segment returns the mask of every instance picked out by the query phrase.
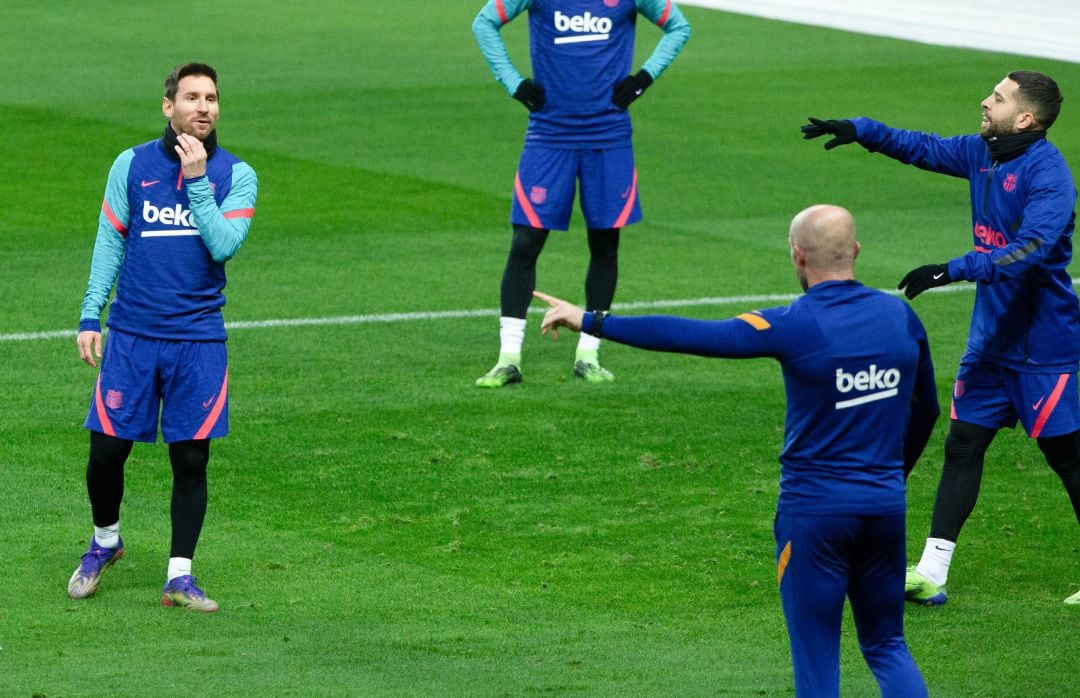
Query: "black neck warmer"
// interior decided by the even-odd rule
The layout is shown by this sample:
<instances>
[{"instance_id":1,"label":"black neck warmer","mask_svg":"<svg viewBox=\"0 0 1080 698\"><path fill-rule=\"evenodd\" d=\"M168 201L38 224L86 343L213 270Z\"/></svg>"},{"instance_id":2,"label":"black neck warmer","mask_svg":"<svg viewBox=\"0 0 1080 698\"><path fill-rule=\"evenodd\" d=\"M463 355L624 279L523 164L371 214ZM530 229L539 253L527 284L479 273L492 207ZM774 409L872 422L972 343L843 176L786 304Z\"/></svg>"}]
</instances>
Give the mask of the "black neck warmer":
<instances>
[{"instance_id":1,"label":"black neck warmer","mask_svg":"<svg viewBox=\"0 0 1080 698\"><path fill-rule=\"evenodd\" d=\"M1046 131L1027 131L1000 137L994 137L985 140L994 161L1001 163L1009 161L1021 155L1033 144L1039 140L1046 139Z\"/></svg>"},{"instance_id":2,"label":"black neck warmer","mask_svg":"<svg viewBox=\"0 0 1080 698\"><path fill-rule=\"evenodd\" d=\"M177 135L172 128L170 124L166 124L162 138L165 154L171 159L178 162L180 159L175 150L178 143ZM216 138L216 128L202 141L207 154L208 159L212 156L217 147Z\"/></svg>"}]
</instances>

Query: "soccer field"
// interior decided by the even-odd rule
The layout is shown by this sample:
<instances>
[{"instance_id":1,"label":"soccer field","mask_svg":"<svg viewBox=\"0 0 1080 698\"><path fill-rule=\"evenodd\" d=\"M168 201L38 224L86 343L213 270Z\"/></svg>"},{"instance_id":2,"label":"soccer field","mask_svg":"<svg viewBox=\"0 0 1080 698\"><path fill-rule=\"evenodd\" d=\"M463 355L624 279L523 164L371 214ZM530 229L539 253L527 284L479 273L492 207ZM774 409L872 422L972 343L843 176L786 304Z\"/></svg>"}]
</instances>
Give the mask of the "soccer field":
<instances>
[{"instance_id":1,"label":"soccer field","mask_svg":"<svg viewBox=\"0 0 1080 698\"><path fill-rule=\"evenodd\" d=\"M470 33L477 2L301 3L37 3L9 0L0 12L0 124L0 294L8 300L0 322L0 464L6 474L0 531L0 696L333 695L793 695L790 660L776 583L772 534L783 424L783 384L774 361L726 362L603 346L615 383L587 386L570 374L575 340L540 338L538 315L529 324L521 385L487 393L472 386L497 355L498 286L509 240L509 195L527 113L491 77ZM872 116L895 125L953 135L978 128L979 103L1007 71L1039 69L1057 78L1067 99L1050 139L1080 167L1080 65L911 43L684 7L695 34L673 66L632 108L644 221L623 233L618 302L633 313L668 312L713 319L780 302L745 298L797 292L785 237L792 214L822 201L850 207L860 225L859 279L889 289L913 266L955 257L971 247L966 182L920 172L852 147L826 153L798 133L806 117ZM215 615L186 614L158 604L168 551L170 473L164 446L137 445L129 461L122 522L127 551L91 600L71 601L64 586L92 532L85 488L86 434L82 426L95 373L77 358L74 338L107 170L121 150L161 135L160 85L171 66L191 59L209 62L220 71L220 143L254 166L261 186L251 234L227 270L232 434L212 445L209 509L194 568L200 583L223 608ZM1060 602L1080 587L1078 527L1061 484L1023 433L1005 432L990 449L981 499L959 542L944 608L907 608L907 639L934 696L1074 696L1080 609ZM913 301L929 332L944 406L966 334L972 293L956 284ZM552 235L538 267L539 289L581 301L587 253L581 218L568 233ZM909 554L920 554L941 465L944 419L909 482ZM843 696L877 696L847 615L842 650ZM527 69L525 20L503 30L513 58ZM662 34L638 22L639 63Z\"/></svg>"}]
</instances>

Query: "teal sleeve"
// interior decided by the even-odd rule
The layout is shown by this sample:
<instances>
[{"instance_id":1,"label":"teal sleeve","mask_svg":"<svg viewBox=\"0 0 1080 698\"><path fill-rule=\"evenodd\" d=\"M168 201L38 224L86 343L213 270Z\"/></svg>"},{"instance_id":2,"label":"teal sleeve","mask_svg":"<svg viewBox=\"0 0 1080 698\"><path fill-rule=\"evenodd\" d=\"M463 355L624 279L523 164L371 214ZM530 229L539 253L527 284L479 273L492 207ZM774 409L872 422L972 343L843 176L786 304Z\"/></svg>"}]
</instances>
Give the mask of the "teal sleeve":
<instances>
[{"instance_id":1,"label":"teal sleeve","mask_svg":"<svg viewBox=\"0 0 1080 698\"><path fill-rule=\"evenodd\" d=\"M232 258L240 248L246 238L254 212L257 193L257 177L253 169L245 163L240 162L233 165L232 186L229 193L219 208L208 180L205 176L185 181L192 214L201 238L215 261L222 263Z\"/></svg>"},{"instance_id":2,"label":"teal sleeve","mask_svg":"<svg viewBox=\"0 0 1080 698\"><path fill-rule=\"evenodd\" d=\"M502 26L529 8L533 0L489 0L474 19L472 26L475 37L492 73L512 96L524 79L512 62L499 32Z\"/></svg>"},{"instance_id":3,"label":"teal sleeve","mask_svg":"<svg viewBox=\"0 0 1080 698\"><path fill-rule=\"evenodd\" d=\"M676 4L670 0L636 0L637 11L654 23L659 25L665 34L642 67L655 81L668 68L688 41L691 34L690 25Z\"/></svg>"},{"instance_id":4,"label":"teal sleeve","mask_svg":"<svg viewBox=\"0 0 1080 698\"><path fill-rule=\"evenodd\" d=\"M129 206L127 192L127 178L134 152L128 149L118 157L111 167L99 216L97 233L92 258L87 290L81 305L80 330L100 331L100 317L119 272L125 249L125 237L129 222Z\"/></svg>"}]
</instances>

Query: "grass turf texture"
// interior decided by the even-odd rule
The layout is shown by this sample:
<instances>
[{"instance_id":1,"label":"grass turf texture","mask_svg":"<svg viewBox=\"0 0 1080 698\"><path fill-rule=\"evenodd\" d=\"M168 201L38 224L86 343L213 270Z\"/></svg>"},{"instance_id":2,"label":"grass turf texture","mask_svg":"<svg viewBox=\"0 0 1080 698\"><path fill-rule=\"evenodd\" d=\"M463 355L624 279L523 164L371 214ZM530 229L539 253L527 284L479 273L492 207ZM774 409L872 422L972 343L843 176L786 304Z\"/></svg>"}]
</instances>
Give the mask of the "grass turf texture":
<instances>
[{"instance_id":1,"label":"grass turf texture","mask_svg":"<svg viewBox=\"0 0 1080 698\"><path fill-rule=\"evenodd\" d=\"M589 387L570 378L574 340L541 341L534 318L525 350L525 385L493 393L471 387L498 351L493 317L324 327L233 330L230 341L234 434L212 446L210 508L194 571L224 611L208 617L161 608L157 601L167 555L169 474L165 447L137 446L129 463L123 522L127 553L88 602L67 600L63 587L90 535L82 422L94 373L76 360L73 339L1 343L3 509L0 625L0 695L326 694L443 695L559 694L791 695L787 639L774 581L772 531L784 398L779 371L771 361L723 362L604 346L615 384ZM509 235L507 200L526 115L491 79L468 29L480 2L289 5L192 3L187 23L162 4L113 3L107 12L72 2L44 5L19 1L5 5L0 154L0 291L7 300L0 334L73 328L83 292L106 170L118 151L158 135L157 101L165 71L182 60L207 60L221 72L221 143L251 162L261 176L258 211L249 241L229 267L227 321L494 308ZM960 134L977 128L978 103L1007 70L1026 66L1054 74L1067 96L1080 94L1080 66L934 47L685 8L695 33L683 56L633 109L645 221L624 234L619 301L794 292L786 245L786 223L803 206L824 201L850 206L861 226L860 279L889 288L912 266L954 257L970 247L965 182L914 171L852 147L827 154L798 138L804 118L868 114L905 127ZM1073 691L1071 654L1080 617L1060 600L1080 587L1075 522L1061 486L1023 434L1003 433L991 449L983 495L960 541L946 608L907 610L908 640L935 696L1058 696ZM930 331L944 404L967 327L971 295L930 294L914 302ZM553 236L540 262L540 289L580 300L586 252L577 217L573 233ZM920 554L940 465L944 422L910 482L910 554ZM844 695L877 695L846 618L842 670ZM1067 103L1052 138L1076 163L1080 120ZM504 30L518 65L526 67L524 20ZM745 304L678 310L699 317L725 317L751 307ZM641 22L642 56L660 34Z\"/></svg>"}]
</instances>

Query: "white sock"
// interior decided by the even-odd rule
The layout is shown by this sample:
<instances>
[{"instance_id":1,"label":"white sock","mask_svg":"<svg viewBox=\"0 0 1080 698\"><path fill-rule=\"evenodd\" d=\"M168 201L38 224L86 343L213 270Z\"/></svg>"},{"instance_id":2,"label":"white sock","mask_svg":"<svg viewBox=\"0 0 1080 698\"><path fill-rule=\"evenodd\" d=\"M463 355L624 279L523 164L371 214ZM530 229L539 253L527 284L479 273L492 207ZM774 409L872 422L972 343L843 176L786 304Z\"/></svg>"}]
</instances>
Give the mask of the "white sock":
<instances>
[{"instance_id":1,"label":"white sock","mask_svg":"<svg viewBox=\"0 0 1080 698\"><path fill-rule=\"evenodd\" d=\"M520 357L526 328L526 319L500 316L500 355L512 355Z\"/></svg>"},{"instance_id":2,"label":"white sock","mask_svg":"<svg viewBox=\"0 0 1080 698\"><path fill-rule=\"evenodd\" d=\"M601 342L600 338L583 332L580 335L577 347L577 351L598 351Z\"/></svg>"},{"instance_id":3,"label":"white sock","mask_svg":"<svg viewBox=\"0 0 1080 698\"><path fill-rule=\"evenodd\" d=\"M190 558L170 557L168 565L167 581L186 575L191 575L192 561Z\"/></svg>"},{"instance_id":4,"label":"white sock","mask_svg":"<svg viewBox=\"0 0 1080 698\"><path fill-rule=\"evenodd\" d=\"M105 527L94 527L94 538L101 548L116 548L119 543L119 537L120 521Z\"/></svg>"},{"instance_id":5,"label":"white sock","mask_svg":"<svg viewBox=\"0 0 1080 698\"><path fill-rule=\"evenodd\" d=\"M932 583L939 586L946 583L952 556L956 546L955 542L937 538L927 538L922 557L915 569Z\"/></svg>"}]
</instances>

